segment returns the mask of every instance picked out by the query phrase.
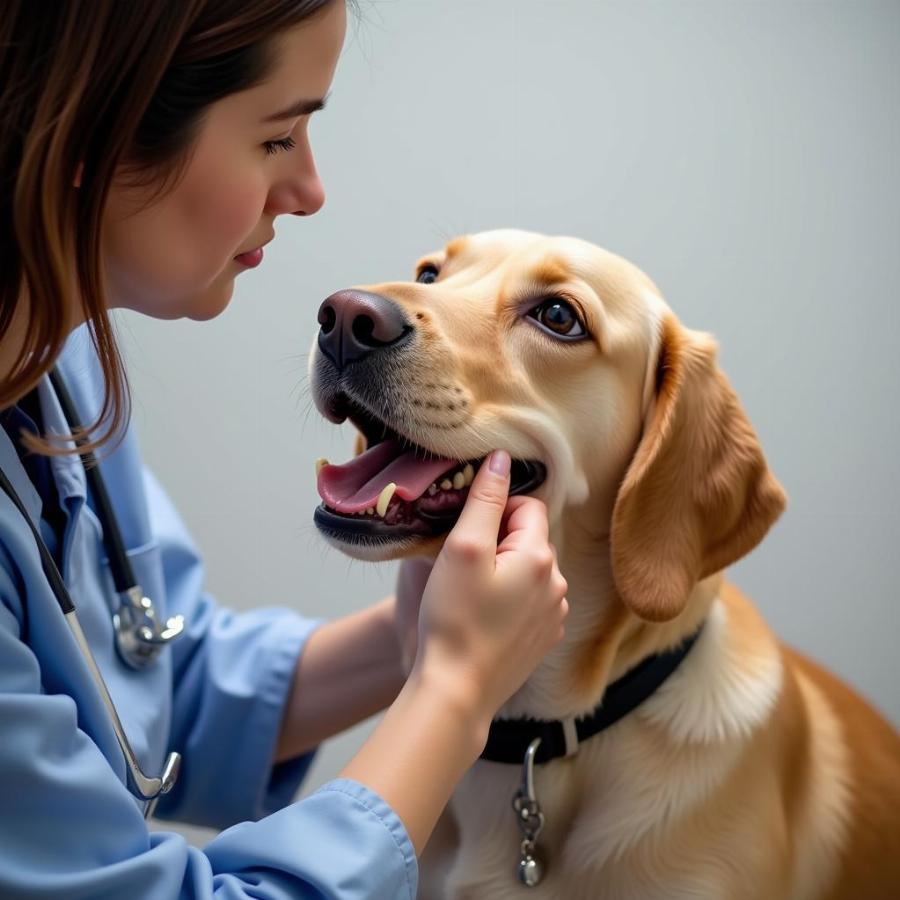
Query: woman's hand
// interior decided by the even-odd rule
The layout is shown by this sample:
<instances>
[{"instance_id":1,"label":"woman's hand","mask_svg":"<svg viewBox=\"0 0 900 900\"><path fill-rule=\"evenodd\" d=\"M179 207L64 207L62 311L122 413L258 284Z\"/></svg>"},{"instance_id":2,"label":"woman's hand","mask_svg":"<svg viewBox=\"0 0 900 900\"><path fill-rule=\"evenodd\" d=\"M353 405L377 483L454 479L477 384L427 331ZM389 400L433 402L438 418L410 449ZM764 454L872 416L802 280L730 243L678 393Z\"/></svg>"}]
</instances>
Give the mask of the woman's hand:
<instances>
[{"instance_id":1,"label":"woman's hand","mask_svg":"<svg viewBox=\"0 0 900 900\"><path fill-rule=\"evenodd\" d=\"M549 541L546 508L540 500L527 497L509 498L509 454L497 450L479 469L457 524L449 534L426 585L419 614L418 652L412 673L427 682L439 684L469 708L474 708L489 722L500 706L521 686L551 648L563 638L568 605L565 596L568 585L558 569L555 552Z\"/></svg>"},{"instance_id":2,"label":"woman's hand","mask_svg":"<svg viewBox=\"0 0 900 900\"><path fill-rule=\"evenodd\" d=\"M418 650L410 677L367 741L341 774L368 786L385 800L403 821L417 852L421 853L454 788L484 748L491 719L502 704L514 693L564 634L567 585L558 570L555 553L549 542L546 508L539 500L525 497L508 498L510 455L495 452L477 473L459 520L449 535L429 577L423 565L402 568L396 605L412 616L419 605L417 578L428 577L418 614Z\"/></svg>"}]
</instances>

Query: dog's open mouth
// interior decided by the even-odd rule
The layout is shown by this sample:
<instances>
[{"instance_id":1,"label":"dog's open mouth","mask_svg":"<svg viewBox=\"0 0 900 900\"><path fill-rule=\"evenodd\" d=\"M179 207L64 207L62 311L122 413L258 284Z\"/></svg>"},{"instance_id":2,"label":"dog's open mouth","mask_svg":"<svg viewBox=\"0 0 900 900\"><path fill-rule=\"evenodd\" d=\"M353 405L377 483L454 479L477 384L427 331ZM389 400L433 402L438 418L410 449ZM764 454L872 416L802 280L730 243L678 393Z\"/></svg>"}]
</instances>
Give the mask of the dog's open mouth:
<instances>
[{"instance_id":1,"label":"dog's open mouth","mask_svg":"<svg viewBox=\"0 0 900 900\"><path fill-rule=\"evenodd\" d=\"M401 435L363 407L353 404L347 410L347 416L366 438L367 450L342 466L322 462L318 470L317 487L323 502L315 512L315 524L328 536L347 542L360 543L371 537L380 541L392 538L436 537L450 531L459 516L482 459L461 460L441 457ZM510 494L527 494L543 484L547 471L540 461L514 459L512 464Z\"/></svg>"}]
</instances>

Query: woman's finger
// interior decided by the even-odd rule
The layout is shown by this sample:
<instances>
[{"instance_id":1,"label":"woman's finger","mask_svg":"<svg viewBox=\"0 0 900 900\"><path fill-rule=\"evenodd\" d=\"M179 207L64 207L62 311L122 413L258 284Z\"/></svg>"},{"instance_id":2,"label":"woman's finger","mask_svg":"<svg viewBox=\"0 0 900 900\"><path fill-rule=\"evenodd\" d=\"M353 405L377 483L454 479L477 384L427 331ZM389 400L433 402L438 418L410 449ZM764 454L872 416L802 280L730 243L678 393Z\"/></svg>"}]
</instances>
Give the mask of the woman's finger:
<instances>
[{"instance_id":1,"label":"woman's finger","mask_svg":"<svg viewBox=\"0 0 900 900\"><path fill-rule=\"evenodd\" d=\"M501 542L497 552L503 552L518 548L525 544L532 546L547 543L549 536L549 525L546 507L542 501L532 497L512 497L509 502L507 514L504 518Z\"/></svg>"},{"instance_id":2,"label":"woman's finger","mask_svg":"<svg viewBox=\"0 0 900 900\"><path fill-rule=\"evenodd\" d=\"M472 562L494 560L502 517L507 504L510 479L510 455L502 450L493 452L480 467L470 488L460 517L448 536L444 550L453 555Z\"/></svg>"}]
</instances>

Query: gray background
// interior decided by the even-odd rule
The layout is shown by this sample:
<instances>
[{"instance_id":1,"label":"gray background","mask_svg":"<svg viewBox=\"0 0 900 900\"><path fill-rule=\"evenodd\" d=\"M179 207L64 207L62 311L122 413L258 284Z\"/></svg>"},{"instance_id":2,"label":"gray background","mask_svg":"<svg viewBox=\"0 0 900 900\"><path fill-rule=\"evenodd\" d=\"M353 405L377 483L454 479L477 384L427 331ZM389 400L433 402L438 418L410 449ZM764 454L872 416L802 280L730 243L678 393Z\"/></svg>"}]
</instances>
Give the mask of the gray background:
<instances>
[{"instance_id":1,"label":"gray background","mask_svg":"<svg viewBox=\"0 0 900 900\"><path fill-rule=\"evenodd\" d=\"M731 570L780 635L844 676L900 725L897 650L898 621L897 326L900 243L900 114L900 5L896 2L597 2L593 0L362 0L363 23L351 26L329 108L313 120L312 135L328 198L324 210L312 220L284 219L260 269L241 275L231 308L211 323L161 322L121 313L120 330L134 387L135 415L146 458L170 490L206 556L210 586L222 602L239 608L282 602L312 616L339 616L391 592L394 567L352 563L324 546L312 526L315 457L348 457L351 433L320 421L308 399L305 368L319 302L333 290L356 283L408 278L414 258L459 234L508 225L587 238L629 258L650 273L684 323L717 335L723 365L751 417L775 473L789 493L789 510L758 549ZM304 793L336 774L370 731L372 720L323 746ZM209 832L187 828L191 840L202 841Z\"/></svg>"}]
</instances>

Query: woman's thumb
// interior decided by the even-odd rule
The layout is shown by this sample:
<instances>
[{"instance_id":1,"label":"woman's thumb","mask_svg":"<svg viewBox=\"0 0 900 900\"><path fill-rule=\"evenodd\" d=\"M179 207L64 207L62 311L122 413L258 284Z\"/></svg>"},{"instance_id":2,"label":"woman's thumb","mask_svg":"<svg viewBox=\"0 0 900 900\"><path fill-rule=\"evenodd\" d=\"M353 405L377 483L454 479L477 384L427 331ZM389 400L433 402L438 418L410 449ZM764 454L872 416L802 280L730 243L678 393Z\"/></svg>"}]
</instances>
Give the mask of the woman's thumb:
<instances>
[{"instance_id":1,"label":"woman's thumb","mask_svg":"<svg viewBox=\"0 0 900 900\"><path fill-rule=\"evenodd\" d=\"M495 450L481 465L469 490L464 507L453 531L457 536L464 535L469 540L478 542L486 548L495 549L502 518L508 499L510 483L510 473L511 461L509 453L504 450Z\"/></svg>"}]
</instances>

